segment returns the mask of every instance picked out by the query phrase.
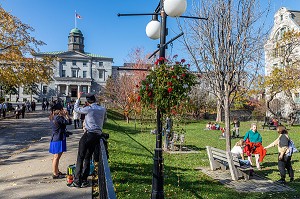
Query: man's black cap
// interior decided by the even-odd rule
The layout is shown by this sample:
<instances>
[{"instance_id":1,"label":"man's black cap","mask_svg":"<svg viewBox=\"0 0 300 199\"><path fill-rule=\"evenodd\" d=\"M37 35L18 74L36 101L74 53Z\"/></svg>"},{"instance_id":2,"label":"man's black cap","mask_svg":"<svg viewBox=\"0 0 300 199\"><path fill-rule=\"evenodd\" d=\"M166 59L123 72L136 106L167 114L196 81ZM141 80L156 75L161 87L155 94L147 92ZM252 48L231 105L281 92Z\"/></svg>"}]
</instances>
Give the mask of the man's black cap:
<instances>
[{"instance_id":1,"label":"man's black cap","mask_svg":"<svg viewBox=\"0 0 300 199\"><path fill-rule=\"evenodd\" d=\"M96 102L96 98L94 94L89 93L86 95L86 99L88 103L95 103Z\"/></svg>"}]
</instances>

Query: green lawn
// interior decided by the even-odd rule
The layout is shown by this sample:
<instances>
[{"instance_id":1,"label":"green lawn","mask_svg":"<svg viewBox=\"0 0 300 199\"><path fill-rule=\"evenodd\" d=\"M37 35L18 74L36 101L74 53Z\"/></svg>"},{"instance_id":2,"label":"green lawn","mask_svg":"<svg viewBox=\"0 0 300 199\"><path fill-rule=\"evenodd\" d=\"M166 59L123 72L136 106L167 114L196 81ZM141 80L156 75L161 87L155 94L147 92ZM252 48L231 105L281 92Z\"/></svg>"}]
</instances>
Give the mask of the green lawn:
<instances>
[{"instance_id":1,"label":"green lawn","mask_svg":"<svg viewBox=\"0 0 300 199\"><path fill-rule=\"evenodd\" d=\"M119 118L117 113L110 112L108 122L104 127L105 132L110 134L109 143L109 149L110 157L109 162L114 184L118 198L139 199L150 198L151 192L153 160L153 155L155 144L156 135L150 134L150 130L155 128L155 123L142 125L131 120L129 124ZM165 198L175 199L209 198L216 199L220 198L224 199L241 198L240 193L228 188L197 170L194 169L200 166L210 167L205 147L207 145L213 146L218 148L225 149L225 139L218 139L222 131L204 130L207 121L198 122L180 126L186 130L185 141L188 146L196 149L200 153L192 154L172 154L164 153L164 188ZM300 163L299 161L300 153L293 154L293 167L295 171L295 182L288 184L298 191L291 193L243 193L243 198L292 198L296 198L300 196ZM263 169L255 172L263 177L264 176L274 181L280 178L277 166L277 147L270 148L262 164ZM277 138L278 134L273 130L263 130L260 122L258 129L263 138L263 146L267 145ZM300 137L299 135L300 127L290 127L289 134L299 149ZM243 136L250 127L251 122L241 122L241 130L240 135ZM232 139L232 146L233 146L238 139Z\"/></svg>"}]
</instances>

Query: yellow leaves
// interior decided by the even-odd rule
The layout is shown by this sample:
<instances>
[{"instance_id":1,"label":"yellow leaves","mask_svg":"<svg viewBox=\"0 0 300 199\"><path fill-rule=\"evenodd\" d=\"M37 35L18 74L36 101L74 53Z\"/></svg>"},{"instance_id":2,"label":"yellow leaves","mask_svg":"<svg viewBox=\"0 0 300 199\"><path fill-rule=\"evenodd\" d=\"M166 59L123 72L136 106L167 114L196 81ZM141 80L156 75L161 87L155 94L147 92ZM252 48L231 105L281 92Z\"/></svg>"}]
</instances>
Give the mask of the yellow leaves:
<instances>
[{"instance_id":1,"label":"yellow leaves","mask_svg":"<svg viewBox=\"0 0 300 199\"><path fill-rule=\"evenodd\" d=\"M31 58L27 58L23 55L28 55L34 53L39 49L37 47L44 44L42 41L37 40L33 37L30 36L30 33L35 30L27 24L23 24L20 20L4 10L0 4L0 17L1 15L0 24L0 48L7 48L0 53L0 83L8 85L24 85L34 83L42 82L46 82L49 80L51 73L52 63L55 58L53 57L47 57L42 60L36 60Z\"/></svg>"}]
</instances>

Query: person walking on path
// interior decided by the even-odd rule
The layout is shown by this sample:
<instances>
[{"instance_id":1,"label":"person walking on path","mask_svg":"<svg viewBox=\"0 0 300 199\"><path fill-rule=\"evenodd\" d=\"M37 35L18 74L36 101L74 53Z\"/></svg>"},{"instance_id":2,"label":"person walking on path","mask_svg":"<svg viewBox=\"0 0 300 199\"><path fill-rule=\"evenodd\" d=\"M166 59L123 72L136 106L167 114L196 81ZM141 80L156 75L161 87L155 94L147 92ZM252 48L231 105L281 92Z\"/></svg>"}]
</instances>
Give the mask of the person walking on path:
<instances>
[{"instance_id":1,"label":"person walking on path","mask_svg":"<svg viewBox=\"0 0 300 199\"><path fill-rule=\"evenodd\" d=\"M99 144L99 140L101 136L102 132L103 125L106 119L106 109L96 103L95 95L87 94L86 98L87 102L87 106L82 108L79 107L80 103L81 92L78 93L78 98L75 103L74 107L74 111L81 114L85 114L85 128L86 130L79 142L78 154L77 157L75 177L73 183L68 186L73 187L87 187L89 184L87 180L90 170L90 161L93 153L97 144Z\"/></svg>"},{"instance_id":2,"label":"person walking on path","mask_svg":"<svg viewBox=\"0 0 300 199\"><path fill-rule=\"evenodd\" d=\"M260 163L263 159L265 155L266 151L263 147L262 144L262 138L260 134L257 130L257 126L254 122L251 126L251 129L247 132L246 133L244 137L244 141L246 141L246 147L244 148L244 152L246 153L251 164L252 166L252 154L256 155L255 156L257 170L261 170Z\"/></svg>"},{"instance_id":3,"label":"person walking on path","mask_svg":"<svg viewBox=\"0 0 300 199\"><path fill-rule=\"evenodd\" d=\"M2 104L2 110L3 118L5 118L6 117L7 107L6 103L4 101Z\"/></svg>"},{"instance_id":4,"label":"person walking on path","mask_svg":"<svg viewBox=\"0 0 300 199\"><path fill-rule=\"evenodd\" d=\"M79 121L80 117L81 114L78 113L73 110L73 115L74 127L75 129L80 128L80 119Z\"/></svg>"},{"instance_id":5,"label":"person walking on path","mask_svg":"<svg viewBox=\"0 0 300 199\"><path fill-rule=\"evenodd\" d=\"M63 153L63 152L67 151L66 140L66 125L68 125L72 124L72 120L69 116L67 111L63 109L63 107L59 104L57 104L52 107L51 113L49 117L51 129L52 129L52 135L50 143L49 152L53 154L52 166L52 170L53 174L51 178L56 179L64 178L65 176L59 170L59 161Z\"/></svg>"},{"instance_id":6,"label":"person walking on path","mask_svg":"<svg viewBox=\"0 0 300 199\"><path fill-rule=\"evenodd\" d=\"M277 131L279 135L279 136L276 140L264 148L267 149L274 146L278 146L278 167L280 174L281 178L277 182L281 183L285 183L286 171L286 169L288 173L290 178L290 182L293 182L294 180L294 171L292 167L291 160L291 154L290 156L288 155L289 151L288 144L290 139L288 135L288 133L284 126L281 126L281 125L277 127Z\"/></svg>"}]
</instances>

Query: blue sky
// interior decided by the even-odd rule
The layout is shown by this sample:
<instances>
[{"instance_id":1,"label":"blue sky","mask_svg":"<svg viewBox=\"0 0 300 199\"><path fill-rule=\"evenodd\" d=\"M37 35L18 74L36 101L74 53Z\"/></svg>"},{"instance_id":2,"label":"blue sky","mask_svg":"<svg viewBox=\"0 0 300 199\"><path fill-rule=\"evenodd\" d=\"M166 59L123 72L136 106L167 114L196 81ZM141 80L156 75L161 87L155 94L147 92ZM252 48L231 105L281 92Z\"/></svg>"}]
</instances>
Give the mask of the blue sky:
<instances>
[{"instance_id":1,"label":"blue sky","mask_svg":"<svg viewBox=\"0 0 300 199\"><path fill-rule=\"evenodd\" d=\"M85 38L85 51L104 56L114 58L114 65L121 65L129 59L128 54L135 48L140 47L144 49L146 53L151 53L155 51L159 40L152 40L147 37L145 33L146 24L151 20L151 16L125 17L117 17L117 13L152 13L158 4L159 0L63 0L0 0L0 3L5 10L10 12L24 23L27 23L35 29L34 36L38 39L44 41L47 45L40 47L41 52L60 51L67 50L67 38L71 29L75 27L74 17L75 11L82 16L83 19L77 21L77 26L82 32ZM269 16L270 25L272 25L274 13L283 6L293 10L300 10L300 0L271 0L272 4L271 9L271 13ZM167 23L169 30L168 40L180 33L176 26L176 20L169 17ZM173 45L172 54L178 54L180 58L185 58L180 42L175 41ZM171 53L170 46L166 53ZM188 0L189 4L193 0ZM266 2L269 0L260 0Z\"/></svg>"}]
</instances>

